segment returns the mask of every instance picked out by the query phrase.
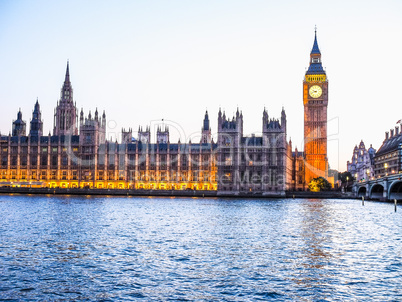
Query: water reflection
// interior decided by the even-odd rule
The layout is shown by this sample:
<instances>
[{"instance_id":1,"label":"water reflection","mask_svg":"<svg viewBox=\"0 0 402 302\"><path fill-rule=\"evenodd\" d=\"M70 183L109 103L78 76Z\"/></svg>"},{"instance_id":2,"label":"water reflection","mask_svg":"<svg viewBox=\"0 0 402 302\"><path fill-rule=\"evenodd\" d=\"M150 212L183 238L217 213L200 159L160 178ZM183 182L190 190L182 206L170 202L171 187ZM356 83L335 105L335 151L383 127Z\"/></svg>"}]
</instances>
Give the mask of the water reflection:
<instances>
[{"instance_id":1,"label":"water reflection","mask_svg":"<svg viewBox=\"0 0 402 302\"><path fill-rule=\"evenodd\" d=\"M301 230L302 228L301 236L305 246L303 250L305 253L305 257L309 260L305 264L307 268L314 268L321 269L330 259L333 256L328 248L332 240L330 230L330 226L332 223L332 215L331 210L325 202L326 201L306 200L306 202L302 202L302 214L303 216Z\"/></svg>"},{"instance_id":2,"label":"water reflection","mask_svg":"<svg viewBox=\"0 0 402 302\"><path fill-rule=\"evenodd\" d=\"M75 300L96 299L125 300L229 300L233 301L256 300L336 300L369 298L373 300L383 300L400 298L399 284L402 280L400 214L388 208L387 204L368 204L363 208L353 201L331 200L250 200L149 198L10 196L0 196L0 211L0 299Z\"/></svg>"},{"instance_id":3,"label":"water reflection","mask_svg":"<svg viewBox=\"0 0 402 302\"><path fill-rule=\"evenodd\" d=\"M334 256L330 247L332 238L331 233L331 227L333 216L333 212L329 204L322 200L302 200L300 204L298 226L295 227L300 228L299 238L295 238L296 242L300 240L300 243L295 245L300 250L293 254L297 257L291 280L294 282L297 288L302 289L314 288L313 299L317 298L321 299L330 297L331 292L327 286L329 282L333 277L332 273L328 268ZM300 299L303 296L297 295Z\"/></svg>"}]
</instances>

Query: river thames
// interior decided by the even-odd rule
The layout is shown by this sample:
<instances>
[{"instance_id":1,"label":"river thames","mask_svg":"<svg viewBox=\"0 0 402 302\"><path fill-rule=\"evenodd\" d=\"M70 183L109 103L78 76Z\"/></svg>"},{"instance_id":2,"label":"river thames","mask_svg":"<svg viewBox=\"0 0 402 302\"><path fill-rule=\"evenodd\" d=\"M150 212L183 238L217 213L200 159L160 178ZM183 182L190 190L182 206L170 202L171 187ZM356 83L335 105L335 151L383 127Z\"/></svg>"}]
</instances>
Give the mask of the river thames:
<instances>
[{"instance_id":1,"label":"river thames","mask_svg":"<svg viewBox=\"0 0 402 302\"><path fill-rule=\"evenodd\" d=\"M0 202L0 299L47 301L91 300L114 301L143 300L171 301L255 301L260 300L287 301L391 301L402 300L402 207L395 214L393 203L365 202L364 206L358 200L258 199L159 198L44 196L1 195Z\"/></svg>"}]
</instances>

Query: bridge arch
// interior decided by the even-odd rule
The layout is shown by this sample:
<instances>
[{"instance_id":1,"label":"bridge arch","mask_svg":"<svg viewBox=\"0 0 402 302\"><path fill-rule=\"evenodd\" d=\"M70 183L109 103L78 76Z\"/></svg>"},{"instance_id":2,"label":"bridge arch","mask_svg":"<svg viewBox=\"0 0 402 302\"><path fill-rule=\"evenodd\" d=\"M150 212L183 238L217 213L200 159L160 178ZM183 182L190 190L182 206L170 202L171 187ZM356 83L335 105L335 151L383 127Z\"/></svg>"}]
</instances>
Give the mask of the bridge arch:
<instances>
[{"instance_id":1,"label":"bridge arch","mask_svg":"<svg viewBox=\"0 0 402 302\"><path fill-rule=\"evenodd\" d=\"M384 186L378 183L373 185L370 192L370 196L368 196L372 199L382 199L383 197L384 190Z\"/></svg>"},{"instance_id":2,"label":"bridge arch","mask_svg":"<svg viewBox=\"0 0 402 302\"><path fill-rule=\"evenodd\" d=\"M359 186L357 195L359 198L364 197L365 197L367 192L367 188L364 186L360 187Z\"/></svg>"},{"instance_id":3,"label":"bridge arch","mask_svg":"<svg viewBox=\"0 0 402 302\"><path fill-rule=\"evenodd\" d=\"M395 180L391 185L389 189L389 193L388 195L390 200L395 200L393 199L402 200L402 180Z\"/></svg>"}]
</instances>

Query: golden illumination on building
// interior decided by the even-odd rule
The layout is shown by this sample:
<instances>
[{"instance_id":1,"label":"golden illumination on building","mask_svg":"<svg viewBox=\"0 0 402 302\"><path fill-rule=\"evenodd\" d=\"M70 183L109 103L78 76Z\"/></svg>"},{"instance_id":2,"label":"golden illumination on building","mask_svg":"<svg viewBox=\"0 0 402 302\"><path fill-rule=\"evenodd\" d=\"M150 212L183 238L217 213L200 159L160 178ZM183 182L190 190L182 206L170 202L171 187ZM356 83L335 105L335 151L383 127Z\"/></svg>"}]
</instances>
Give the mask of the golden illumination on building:
<instances>
[{"instance_id":1,"label":"golden illumination on building","mask_svg":"<svg viewBox=\"0 0 402 302\"><path fill-rule=\"evenodd\" d=\"M311 83L319 83L327 81L325 80L327 79L325 74L318 74L314 75L306 75L305 77L305 81Z\"/></svg>"}]
</instances>

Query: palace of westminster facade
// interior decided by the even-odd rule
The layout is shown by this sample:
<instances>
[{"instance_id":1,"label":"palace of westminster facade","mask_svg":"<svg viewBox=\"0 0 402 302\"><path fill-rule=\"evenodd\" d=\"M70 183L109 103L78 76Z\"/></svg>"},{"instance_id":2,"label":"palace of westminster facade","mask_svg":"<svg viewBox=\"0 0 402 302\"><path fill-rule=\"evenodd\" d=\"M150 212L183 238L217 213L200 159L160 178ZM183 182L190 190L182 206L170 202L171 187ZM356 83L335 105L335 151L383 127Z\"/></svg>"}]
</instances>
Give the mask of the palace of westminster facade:
<instances>
[{"instance_id":1,"label":"palace of westminster facade","mask_svg":"<svg viewBox=\"0 0 402 302\"><path fill-rule=\"evenodd\" d=\"M218 134L216 143L211 138L211 129L207 111L202 124L200 142L194 143L170 143L168 126L161 126L157 129L155 143L151 143L151 127L139 128L138 138L133 138L132 130L122 130L122 139L120 143L106 140L106 114L95 111L94 115L84 116L82 109L79 114L73 99L73 94L68 63L60 98L55 109L53 134L43 135L43 125L38 99L34 107L29 132L20 110L12 127L12 134L0 136L0 185L61 188L92 188L158 190L213 190L220 194L283 194L287 190L305 190L312 177L325 176L328 168L327 151L327 124L328 82L321 61L316 34L310 56L310 64L303 82L304 126L304 152L292 151L292 143L287 141L286 114L283 108L279 119L270 119L265 109L262 115L262 136L254 136L247 137L243 135L243 115L238 109L234 117L229 118L219 110L218 117Z\"/></svg>"}]
</instances>

